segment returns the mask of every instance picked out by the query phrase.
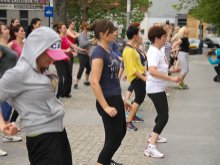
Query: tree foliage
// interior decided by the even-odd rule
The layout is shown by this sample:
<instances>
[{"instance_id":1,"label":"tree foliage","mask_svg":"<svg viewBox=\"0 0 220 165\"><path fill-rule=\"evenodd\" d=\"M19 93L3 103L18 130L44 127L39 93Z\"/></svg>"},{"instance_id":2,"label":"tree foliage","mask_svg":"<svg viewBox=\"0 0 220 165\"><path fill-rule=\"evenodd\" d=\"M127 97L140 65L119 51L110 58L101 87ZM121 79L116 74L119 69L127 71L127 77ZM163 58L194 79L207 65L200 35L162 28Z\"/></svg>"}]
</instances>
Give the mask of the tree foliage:
<instances>
[{"instance_id":1,"label":"tree foliage","mask_svg":"<svg viewBox=\"0 0 220 165\"><path fill-rule=\"evenodd\" d=\"M177 8L175 9L180 10L184 8L189 8L189 14L196 18L200 20L214 25L217 27L219 32L220 32L220 1L218 0L179 0L179 3L174 5L174 8Z\"/></svg>"},{"instance_id":2,"label":"tree foliage","mask_svg":"<svg viewBox=\"0 0 220 165\"><path fill-rule=\"evenodd\" d=\"M126 21L126 13L127 9L126 0L67 0L67 8L66 6L67 12L67 20L75 20L77 25L83 21L88 21L93 22L97 19L99 19L106 18L115 22L117 22L117 24L122 24L125 29ZM144 17L144 12L147 11L148 7L152 4L150 0L131 0L131 21L142 21Z\"/></svg>"}]
</instances>

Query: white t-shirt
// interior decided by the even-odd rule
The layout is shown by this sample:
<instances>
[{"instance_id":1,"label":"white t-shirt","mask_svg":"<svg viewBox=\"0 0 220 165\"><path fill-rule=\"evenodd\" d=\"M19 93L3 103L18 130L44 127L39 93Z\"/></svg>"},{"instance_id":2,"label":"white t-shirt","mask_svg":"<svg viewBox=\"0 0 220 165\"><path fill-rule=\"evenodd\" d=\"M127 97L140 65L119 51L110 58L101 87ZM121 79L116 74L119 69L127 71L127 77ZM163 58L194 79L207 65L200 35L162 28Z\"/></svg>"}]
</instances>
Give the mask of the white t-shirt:
<instances>
[{"instance_id":1,"label":"white t-shirt","mask_svg":"<svg viewBox=\"0 0 220 165\"><path fill-rule=\"evenodd\" d=\"M149 48L148 53L147 51L148 68L152 66L156 67L158 71L163 73L168 74L168 62L166 57L165 54L164 50L160 50L157 48L151 45ZM159 79L151 76L147 70L146 90L146 93L150 94L153 93L163 92L167 86L167 81L165 80Z\"/></svg>"}]
</instances>

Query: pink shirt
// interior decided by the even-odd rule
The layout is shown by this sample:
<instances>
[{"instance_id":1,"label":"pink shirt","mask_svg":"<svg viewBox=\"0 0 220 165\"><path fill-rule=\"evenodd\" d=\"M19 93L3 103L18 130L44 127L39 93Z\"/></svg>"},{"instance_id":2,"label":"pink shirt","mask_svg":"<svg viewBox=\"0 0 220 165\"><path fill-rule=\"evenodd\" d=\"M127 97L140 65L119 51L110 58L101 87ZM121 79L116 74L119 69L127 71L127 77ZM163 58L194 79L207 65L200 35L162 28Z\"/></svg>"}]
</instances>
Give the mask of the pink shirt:
<instances>
[{"instance_id":1,"label":"pink shirt","mask_svg":"<svg viewBox=\"0 0 220 165\"><path fill-rule=\"evenodd\" d=\"M15 51L17 53L18 57L20 57L22 50L22 46L20 46L16 40L14 40L12 41L12 45L11 49Z\"/></svg>"}]
</instances>

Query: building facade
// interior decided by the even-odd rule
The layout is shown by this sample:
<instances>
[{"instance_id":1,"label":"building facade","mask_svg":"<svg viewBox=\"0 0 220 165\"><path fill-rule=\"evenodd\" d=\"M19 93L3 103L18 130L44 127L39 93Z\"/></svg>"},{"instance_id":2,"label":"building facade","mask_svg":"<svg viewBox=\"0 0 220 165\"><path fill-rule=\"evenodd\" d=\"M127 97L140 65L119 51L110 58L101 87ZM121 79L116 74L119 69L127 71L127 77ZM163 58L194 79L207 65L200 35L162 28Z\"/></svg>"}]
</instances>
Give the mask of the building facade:
<instances>
[{"instance_id":1,"label":"building facade","mask_svg":"<svg viewBox=\"0 0 220 165\"><path fill-rule=\"evenodd\" d=\"M179 2L179 0L152 0L152 6L149 8L145 18L141 25L141 28L144 29L145 33L144 34L144 38L147 38L147 32L150 27L156 24L161 24L161 25L165 24L166 21L169 21L169 23L180 27L185 25L189 28L190 32L190 38L198 38L201 33L204 38L206 35L206 30L207 24L203 23L202 23L198 20L188 16L188 9L184 9L180 11L178 11L172 7L174 6L172 5L180 3Z\"/></svg>"}]
</instances>

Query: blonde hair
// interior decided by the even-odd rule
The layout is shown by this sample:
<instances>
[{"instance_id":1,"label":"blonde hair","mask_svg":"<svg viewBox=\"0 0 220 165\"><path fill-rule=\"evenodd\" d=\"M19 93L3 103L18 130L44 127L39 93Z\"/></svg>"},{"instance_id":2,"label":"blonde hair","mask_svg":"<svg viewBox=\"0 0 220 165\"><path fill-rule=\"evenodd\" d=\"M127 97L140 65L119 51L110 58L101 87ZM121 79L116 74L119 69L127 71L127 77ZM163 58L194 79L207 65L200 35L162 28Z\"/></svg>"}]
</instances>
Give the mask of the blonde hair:
<instances>
[{"instance_id":1,"label":"blonde hair","mask_svg":"<svg viewBox=\"0 0 220 165\"><path fill-rule=\"evenodd\" d=\"M185 37L186 35L186 30L187 30L189 29L185 26L181 27L177 34L178 34L178 37L181 38Z\"/></svg>"},{"instance_id":2,"label":"blonde hair","mask_svg":"<svg viewBox=\"0 0 220 165\"><path fill-rule=\"evenodd\" d=\"M174 33L172 38L171 39L171 43L172 43L179 39L178 34L178 33L180 29L179 25L178 27L177 25L174 29Z\"/></svg>"}]
</instances>

